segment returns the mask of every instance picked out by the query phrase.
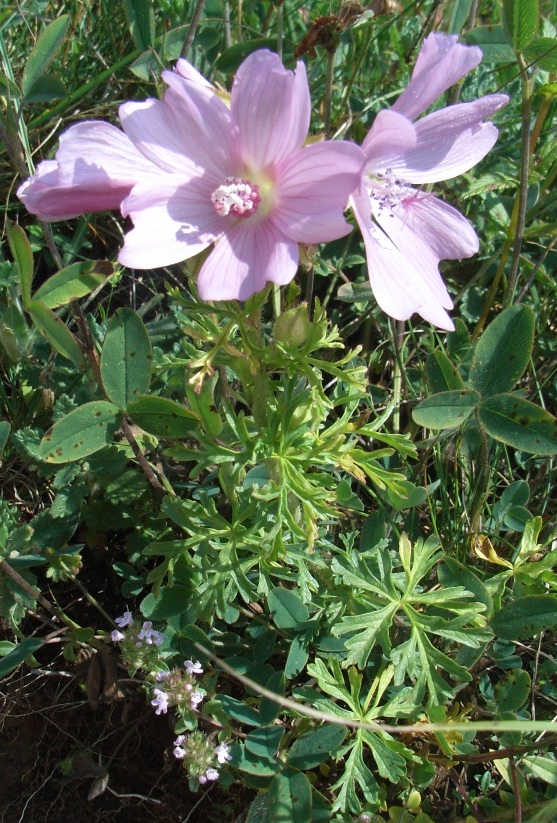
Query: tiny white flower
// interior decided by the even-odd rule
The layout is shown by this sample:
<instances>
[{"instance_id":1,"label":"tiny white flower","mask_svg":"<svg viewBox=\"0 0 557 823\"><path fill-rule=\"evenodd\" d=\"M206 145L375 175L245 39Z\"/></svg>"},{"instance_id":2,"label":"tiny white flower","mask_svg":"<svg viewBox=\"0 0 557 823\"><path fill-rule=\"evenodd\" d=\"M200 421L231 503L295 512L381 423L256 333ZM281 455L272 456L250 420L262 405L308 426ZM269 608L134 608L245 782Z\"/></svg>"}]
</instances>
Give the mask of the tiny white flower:
<instances>
[{"instance_id":1,"label":"tiny white flower","mask_svg":"<svg viewBox=\"0 0 557 823\"><path fill-rule=\"evenodd\" d=\"M201 691L197 690L190 695L190 706L194 709L204 700L204 695Z\"/></svg>"},{"instance_id":2,"label":"tiny white flower","mask_svg":"<svg viewBox=\"0 0 557 823\"><path fill-rule=\"evenodd\" d=\"M217 769L212 768L208 768L205 773L205 776L207 780L212 781L217 780L219 776L219 773Z\"/></svg>"},{"instance_id":3,"label":"tiny white flower","mask_svg":"<svg viewBox=\"0 0 557 823\"><path fill-rule=\"evenodd\" d=\"M158 646L162 645L165 641L166 637L164 633L153 630L152 633L153 642Z\"/></svg>"},{"instance_id":4,"label":"tiny white flower","mask_svg":"<svg viewBox=\"0 0 557 823\"><path fill-rule=\"evenodd\" d=\"M115 619L116 624L121 628L131 625L133 622L133 617L132 613L127 609L122 616Z\"/></svg>"},{"instance_id":5,"label":"tiny white flower","mask_svg":"<svg viewBox=\"0 0 557 823\"><path fill-rule=\"evenodd\" d=\"M124 633L120 632L121 631L115 629L111 633L111 638L112 642L120 642L125 639L125 637Z\"/></svg>"},{"instance_id":6,"label":"tiny white flower","mask_svg":"<svg viewBox=\"0 0 557 823\"><path fill-rule=\"evenodd\" d=\"M159 715L162 713L167 713L168 709L168 705L169 695L165 692L161 690L155 688L154 693L155 697L151 701L151 705L156 706L156 714Z\"/></svg>"},{"instance_id":7,"label":"tiny white flower","mask_svg":"<svg viewBox=\"0 0 557 823\"><path fill-rule=\"evenodd\" d=\"M155 680L158 682L166 681L169 677L170 676L170 672L162 670L160 670L156 672L155 676Z\"/></svg>"},{"instance_id":8,"label":"tiny white flower","mask_svg":"<svg viewBox=\"0 0 557 823\"><path fill-rule=\"evenodd\" d=\"M162 645L165 639L165 635L152 628L152 621L145 621L140 632L137 635L139 641L144 640L147 645L155 644L156 646Z\"/></svg>"},{"instance_id":9,"label":"tiny white flower","mask_svg":"<svg viewBox=\"0 0 557 823\"><path fill-rule=\"evenodd\" d=\"M214 753L217 759L219 764L224 765L228 761L232 759L232 756L229 752L229 746L225 743L221 743L215 748Z\"/></svg>"},{"instance_id":10,"label":"tiny white flower","mask_svg":"<svg viewBox=\"0 0 557 823\"><path fill-rule=\"evenodd\" d=\"M189 676L195 675L199 675L203 673L203 669L199 661L185 660L184 665Z\"/></svg>"},{"instance_id":11,"label":"tiny white flower","mask_svg":"<svg viewBox=\"0 0 557 823\"><path fill-rule=\"evenodd\" d=\"M173 752L174 756L178 759L184 759L186 756L186 750L179 746L175 746L173 750Z\"/></svg>"}]
</instances>

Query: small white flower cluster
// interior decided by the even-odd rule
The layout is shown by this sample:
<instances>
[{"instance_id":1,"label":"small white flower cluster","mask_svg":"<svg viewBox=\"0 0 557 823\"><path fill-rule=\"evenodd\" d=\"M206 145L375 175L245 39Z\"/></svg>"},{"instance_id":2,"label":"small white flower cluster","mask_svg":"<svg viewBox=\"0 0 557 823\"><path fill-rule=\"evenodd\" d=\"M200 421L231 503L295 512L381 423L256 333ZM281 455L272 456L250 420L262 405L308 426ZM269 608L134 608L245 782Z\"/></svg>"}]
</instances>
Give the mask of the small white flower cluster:
<instances>
[{"instance_id":1,"label":"small white flower cluster","mask_svg":"<svg viewBox=\"0 0 557 823\"><path fill-rule=\"evenodd\" d=\"M185 660L184 665L185 671L174 669L170 671L158 671L155 675L155 680L160 683L164 683L164 689L155 688L151 704L156 707L156 714L167 713L169 706L176 706L182 714L190 710L196 710L205 697L205 692L195 687L195 676L203 674L203 669L199 661Z\"/></svg>"},{"instance_id":2,"label":"small white flower cluster","mask_svg":"<svg viewBox=\"0 0 557 823\"><path fill-rule=\"evenodd\" d=\"M136 634L135 643L136 647L140 648L144 645L154 645L159 646L163 644L166 639L164 633L158 631L152 628L152 621L144 621L141 630ZM128 627L135 627L132 613L127 609L122 616L115 619L116 624L122 629ZM113 630L111 634L111 640L114 642L121 642L128 636L119 630Z\"/></svg>"},{"instance_id":3,"label":"small white flower cluster","mask_svg":"<svg viewBox=\"0 0 557 823\"><path fill-rule=\"evenodd\" d=\"M233 758L226 743L221 743L213 749L211 741L200 732L195 732L191 734L181 734L175 739L173 753L176 758L184 761L184 767L188 770L190 777L197 779L201 785L219 778L219 770L213 765L215 758L218 765L224 765Z\"/></svg>"},{"instance_id":4,"label":"small white flower cluster","mask_svg":"<svg viewBox=\"0 0 557 823\"><path fill-rule=\"evenodd\" d=\"M118 629L111 631L111 640L116 643L120 643L122 656L132 671L140 670L151 672L160 667L160 657L159 648L164 644L166 637L164 633L154 629L151 621L144 621L141 625L135 622L131 612L127 609L123 615L115 619Z\"/></svg>"}]
</instances>

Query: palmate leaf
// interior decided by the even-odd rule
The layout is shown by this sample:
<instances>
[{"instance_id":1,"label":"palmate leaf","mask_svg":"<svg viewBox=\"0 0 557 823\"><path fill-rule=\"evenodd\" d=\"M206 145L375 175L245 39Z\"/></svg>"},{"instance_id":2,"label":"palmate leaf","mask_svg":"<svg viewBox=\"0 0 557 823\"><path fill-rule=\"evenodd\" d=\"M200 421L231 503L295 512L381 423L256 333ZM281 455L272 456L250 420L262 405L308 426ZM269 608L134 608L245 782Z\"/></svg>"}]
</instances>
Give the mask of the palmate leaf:
<instances>
[{"instance_id":1,"label":"palmate leaf","mask_svg":"<svg viewBox=\"0 0 557 823\"><path fill-rule=\"evenodd\" d=\"M420 581L428 576L431 570L441 557L441 545L439 539L432 535L425 540L419 539L413 546L405 533L402 533L399 543L399 554L405 572L406 580L405 595L411 595Z\"/></svg>"},{"instance_id":2,"label":"palmate leaf","mask_svg":"<svg viewBox=\"0 0 557 823\"><path fill-rule=\"evenodd\" d=\"M395 665L395 685L402 684L408 677L414 684L414 699L416 703L421 703L428 694L432 704L439 704L454 697L454 690L437 670L437 668L462 682L468 682L472 679L467 669L458 664L445 654L432 645L425 633L418 630L413 630L409 639L393 649L391 656L392 661Z\"/></svg>"},{"instance_id":3,"label":"palmate leaf","mask_svg":"<svg viewBox=\"0 0 557 823\"><path fill-rule=\"evenodd\" d=\"M321 690L332 697L344 703L354 712L359 713L359 708L351 694L346 687L343 675L338 660L332 659L329 664L331 667L331 671L320 658L316 658L314 663L309 664L307 668L308 673L311 677L315 677ZM333 709L336 714L338 709L335 705Z\"/></svg>"},{"instance_id":4,"label":"palmate leaf","mask_svg":"<svg viewBox=\"0 0 557 823\"><path fill-rule=\"evenodd\" d=\"M373 559L373 564L361 555L354 552L351 555L333 559L331 566L332 571L339 576L342 583L355 589L368 592L381 598L398 599L399 595L391 576L391 562L389 552L385 550L386 540L376 546L377 554Z\"/></svg>"},{"instance_id":5,"label":"palmate leaf","mask_svg":"<svg viewBox=\"0 0 557 823\"><path fill-rule=\"evenodd\" d=\"M398 783L405 775L406 771L406 760L402 753L405 752L412 756L412 753L401 743L393 739L387 734L382 735L363 729L361 736L372 752L379 774L383 777L394 783Z\"/></svg>"},{"instance_id":6,"label":"palmate leaf","mask_svg":"<svg viewBox=\"0 0 557 823\"><path fill-rule=\"evenodd\" d=\"M348 652L347 663L356 665L360 668L364 668L373 649L379 642L384 653L388 654L391 648L388 631L391 626L398 607L397 602L392 602L381 609L374 610L361 615L344 617L340 624L332 627L332 634L337 637L354 632L359 632L347 640L345 646Z\"/></svg>"},{"instance_id":7,"label":"palmate leaf","mask_svg":"<svg viewBox=\"0 0 557 823\"><path fill-rule=\"evenodd\" d=\"M431 634L446 641L476 648L490 639L492 633L485 628L485 604L474 602L474 595L463 587L433 588L429 582L434 568L443 556L438 539L432 536L413 544L404 533L399 541L399 557L405 574L393 573L389 552L378 547L363 554L355 552L333 559L332 570L351 591L352 602L356 603L353 614L344 614L341 620L331 627L332 636L348 636L344 646L347 652L344 664L364 668L374 648L378 645L395 665L395 684L401 686L407 677L413 684L415 699L419 702L427 694L432 702L440 702L454 693L440 671L462 682L470 680L469 672L443 651L435 647L427 636ZM398 632L405 623L409 636L407 640L393 644L390 633L396 617L399 623ZM444 616L440 610L455 614L452 618ZM425 579L429 585L429 591L422 591ZM428 607L436 608L434 614L428 614Z\"/></svg>"},{"instance_id":8,"label":"palmate leaf","mask_svg":"<svg viewBox=\"0 0 557 823\"><path fill-rule=\"evenodd\" d=\"M332 810L347 813L358 814L362 807L358 795L358 788L368 803L376 805L379 800L379 786L373 774L364 762L363 752L364 744L362 730L358 729L351 743L338 753L344 757L350 752L343 774L331 788L331 792L338 792Z\"/></svg>"}]
</instances>

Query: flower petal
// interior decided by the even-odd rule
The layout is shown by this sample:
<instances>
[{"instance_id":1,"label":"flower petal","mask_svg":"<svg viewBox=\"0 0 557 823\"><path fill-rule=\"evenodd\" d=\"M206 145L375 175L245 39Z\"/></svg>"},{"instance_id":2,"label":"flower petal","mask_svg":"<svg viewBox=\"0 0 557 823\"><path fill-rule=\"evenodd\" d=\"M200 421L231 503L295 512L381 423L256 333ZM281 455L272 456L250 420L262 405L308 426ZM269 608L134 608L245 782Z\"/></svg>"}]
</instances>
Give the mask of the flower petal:
<instances>
[{"instance_id":1,"label":"flower petal","mask_svg":"<svg viewBox=\"0 0 557 823\"><path fill-rule=\"evenodd\" d=\"M17 194L29 211L47 221L67 219L89 212L116 209L138 181L156 175L158 171L135 147L124 133L110 124L99 121L87 121L73 126L60 136L60 145L54 161L42 161L34 175L21 185Z\"/></svg>"},{"instance_id":2,"label":"flower petal","mask_svg":"<svg viewBox=\"0 0 557 823\"><path fill-rule=\"evenodd\" d=\"M240 167L239 153L237 149L237 133L232 121L229 109L218 96L213 88L185 78L176 72L167 71L161 74L168 87L161 105L167 108L164 117L164 121L173 134L175 143L185 158L191 160L200 168L211 170L220 183L228 176L237 175ZM142 139L139 132L138 140Z\"/></svg>"},{"instance_id":3,"label":"flower petal","mask_svg":"<svg viewBox=\"0 0 557 823\"><path fill-rule=\"evenodd\" d=\"M352 227L344 219L343 213L350 195L359 186L364 157L358 146L347 142L329 141L308 146L294 153L282 167L277 187L278 201L272 216L273 222L283 234L299 243L313 243L326 242L344 236L350 232Z\"/></svg>"},{"instance_id":4,"label":"flower petal","mask_svg":"<svg viewBox=\"0 0 557 823\"><path fill-rule=\"evenodd\" d=\"M190 62L183 58L177 60L173 70L182 77L187 80L198 84L214 91L214 87L206 79Z\"/></svg>"},{"instance_id":5,"label":"flower petal","mask_svg":"<svg viewBox=\"0 0 557 823\"><path fill-rule=\"evenodd\" d=\"M176 175L161 175L156 182L141 184L134 188L131 193L122 204L122 214L131 216L135 228L128 233L118 259L123 265L139 269L148 269L175 264L193 256L206 248L217 238L226 226L226 219L217 215L211 203L206 180L202 178L183 179Z\"/></svg>"},{"instance_id":6,"label":"flower petal","mask_svg":"<svg viewBox=\"0 0 557 823\"><path fill-rule=\"evenodd\" d=\"M405 211L403 222L412 232L418 236L433 253L437 260L450 259L459 259L471 257L478 252L479 244L477 235L469 221L456 209L430 194L424 194L413 199L411 203L404 203ZM385 219L382 224L386 231L391 223Z\"/></svg>"},{"instance_id":7,"label":"flower petal","mask_svg":"<svg viewBox=\"0 0 557 823\"><path fill-rule=\"evenodd\" d=\"M392 110L385 109L379 112L375 118L371 128L363 142L362 148L369 163L369 170L390 168L391 159L401 156L415 147L417 140L415 127L406 117Z\"/></svg>"},{"instance_id":8,"label":"flower petal","mask_svg":"<svg viewBox=\"0 0 557 823\"><path fill-rule=\"evenodd\" d=\"M141 153L165 172L175 172L179 174L197 176L203 170L185 151L183 136L179 129L174 113L171 108L162 101L150 99L143 102L129 102L120 106L119 114L122 126L127 135Z\"/></svg>"},{"instance_id":9,"label":"flower petal","mask_svg":"<svg viewBox=\"0 0 557 823\"><path fill-rule=\"evenodd\" d=\"M232 299L245 300L255 293L263 289L269 281L282 285L289 283L296 274L299 256L297 243L283 236L267 220L251 226L248 219L240 221L218 240L213 250L203 265L198 277L197 286L200 297L205 300L228 300Z\"/></svg>"},{"instance_id":10,"label":"flower petal","mask_svg":"<svg viewBox=\"0 0 557 823\"><path fill-rule=\"evenodd\" d=\"M295 73L285 70L279 57L267 50L260 50L250 54L238 69L231 92L231 112L240 134L244 162L257 170L268 168L274 164L279 163L302 146L308 131L310 119L310 98L304 62L298 61Z\"/></svg>"},{"instance_id":11,"label":"flower petal","mask_svg":"<svg viewBox=\"0 0 557 823\"><path fill-rule=\"evenodd\" d=\"M446 35L434 33L428 36L424 42L415 65L410 82L391 109L413 120L427 108L445 91L477 66L483 57L479 46L467 46L457 43L457 35Z\"/></svg>"},{"instance_id":12,"label":"flower petal","mask_svg":"<svg viewBox=\"0 0 557 823\"><path fill-rule=\"evenodd\" d=\"M492 123L482 123L484 118L492 114L509 101L505 95L490 95L473 102L460 104L437 111L419 120L415 125L417 140L416 147L390 159L389 167L400 179L414 183L426 183L449 179L467 171L484 157L497 140L498 130Z\"/></svg>"},{"instance_id":13,"label":"flower petal","mask_svg":"<svg viewBox=\"0 0 557 823\"><path fill-rule=\"evenodd\" d=\"M407 320L414 312L419 314L425 319L444 330L454 330L454 325L445 309L452 308L452 303L438 270L438 260L419 238L413 244L405 238L401 249L393 241L371 218L371 206L366 192L362 189L352 198L355 215L363 235L366 250L370 282L379 306L388 314L398 320ZM391 222L401 220L395 215Z\"/></svg>"}]
</instances>

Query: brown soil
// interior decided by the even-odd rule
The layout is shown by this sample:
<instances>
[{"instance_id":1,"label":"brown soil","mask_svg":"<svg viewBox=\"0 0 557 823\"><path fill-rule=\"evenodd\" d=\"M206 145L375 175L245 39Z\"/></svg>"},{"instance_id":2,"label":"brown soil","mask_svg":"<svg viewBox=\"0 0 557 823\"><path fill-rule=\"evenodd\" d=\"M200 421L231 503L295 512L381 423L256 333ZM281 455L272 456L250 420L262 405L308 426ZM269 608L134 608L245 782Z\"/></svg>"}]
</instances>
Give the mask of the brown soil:
<instances>
[{"instance_id":1,"label":"brown soil","mask_svg":"<svg viewBox=\"0 0 557 823\"><path fill-rule=\"evenodd\" d=\"M171 748L174 735L166 716L156 716L135 683L120 683L123 693L119 699L108 702L102 697L94 709L86 694L87 663L69 663L60 656L48 668L35 670L22 666L0 684L0 823L140 823L183 823L236 821L239 813L215 783L206 792L192 793L180 764L172 757Z\"/></svg>"}]
</instances>

